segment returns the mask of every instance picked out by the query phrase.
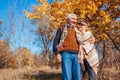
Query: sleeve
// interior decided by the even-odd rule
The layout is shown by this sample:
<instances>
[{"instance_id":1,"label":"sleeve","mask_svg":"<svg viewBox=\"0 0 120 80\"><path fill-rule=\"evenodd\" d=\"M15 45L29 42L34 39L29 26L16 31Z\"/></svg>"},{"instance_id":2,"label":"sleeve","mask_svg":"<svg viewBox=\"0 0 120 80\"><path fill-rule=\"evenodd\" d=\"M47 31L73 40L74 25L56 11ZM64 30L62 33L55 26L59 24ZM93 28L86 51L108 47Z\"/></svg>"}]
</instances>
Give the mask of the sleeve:
<instances>
[{"instance_id":1,"label":"sleeve","mask_svg":"<svg viewBox=\"0 0 120 80\"><path fill-rule=\"evenodd\" d=\"M61 34L61 30L62 29L58 28L53 42L53 52L56 54L58 54L58 50L56 46L58 45L60 40Z\"/></svg>"},{"instance_id":2,"label":"sleeve","mask_svg":"<svg viewBox=\"0 0 120 80\"><path fill-rule=\"evenodd\" d=\"M86 39L88 39L92 37L93 36L91 32L89 31L87 31L85 35Z\"/></svg>"},{"instance_id":3,"label":"sleeve","mask_svg":"<svg viewBox=\"0 0 120 80\"><path fill-rule=\"evenodd\" d=\"M90 34L90 43L93 44L95 43L95 38L91 32L89 32Z\"/></svg>"},{"instance_id":4,"label":"sleeve","mask_svg":"<svg viewBox=\"0 0 120 80\"><path fill-rule=\"evenodd\" d=\"M76 32L76 37L78 42L80 43L82 41L81 36L81 34Z\"/></svg>"}]
</instances>

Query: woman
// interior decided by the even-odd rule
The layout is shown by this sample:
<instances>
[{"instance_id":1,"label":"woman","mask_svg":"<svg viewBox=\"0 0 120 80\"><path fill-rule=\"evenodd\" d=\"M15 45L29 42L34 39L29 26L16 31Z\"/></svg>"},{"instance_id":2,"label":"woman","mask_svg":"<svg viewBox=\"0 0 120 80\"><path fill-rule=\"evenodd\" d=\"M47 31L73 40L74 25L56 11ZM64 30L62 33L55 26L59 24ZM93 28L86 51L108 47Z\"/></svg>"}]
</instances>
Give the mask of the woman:
<instances>
[{"instance_id":1,"label":"woman","mask_svg":"<svg viewBox=\"0 0 120 80\"><path fill-rule=\"evenodd\" d=\"M94 46L95 39L91 32L90 31L88 27L88 23L84 22L86 21L82 21L78 23L78 26L76 30L75 28L76 32L77 39L79 43L79 52L78 59L79 57L79 62L82 66L80 67L82 67L82 71L84 72L88 72L89 78L89 80L96 80L97 79L96 74L97 76L97 71L99 60L99 55L96 50Z\"/></svg>"}]
</instances>

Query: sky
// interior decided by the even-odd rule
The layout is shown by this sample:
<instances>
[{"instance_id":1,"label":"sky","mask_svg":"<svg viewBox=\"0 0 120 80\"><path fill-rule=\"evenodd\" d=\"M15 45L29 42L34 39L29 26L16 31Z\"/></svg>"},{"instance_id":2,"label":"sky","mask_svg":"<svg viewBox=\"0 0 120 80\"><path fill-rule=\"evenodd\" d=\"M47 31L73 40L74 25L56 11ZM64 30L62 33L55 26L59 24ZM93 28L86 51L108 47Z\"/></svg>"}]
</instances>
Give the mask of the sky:
<instances>
[{"instance_id":1,"label":"sky","mask_svg":"<svg viewBox=\"0 0 120 80\"><path fill-rule=\"evenodd\" d=\"M25 17L24 12L24 10L26 10L30 12L31 11L33 6L36 5L41 5L36 1L38 0L0 0L0 20L4 21L3 22L2 26L0 26L0 29L3 29L7 36L10 36L10 34L8 33L9 31L13 32L11 31L15 32L14 37L12 34L11 38L10 43L11 41L10 45L10 49L13 50L17 48L19 48L19 46L25 47L29 49L29 51L30 49L32 53L40 53L41 50L42 52L42 48L39 41L37 41L37 34L36 36L37 27L35 25L31 24L30 20L29 19ZM16 28L14 29L13 30L13 26L9 26L11 25L10 23L12 22L9 22L13 20L15 21L14 27ZM8 18L10 17L9 16L10 13L14 13L14 15L15 17ZM24 21L25 25L24 23L24 28L23 26L20 22L21 20ZM4 39L5 41L6 37L4 34L3 37L0 38L0 39ZM55 0L49 0L49 3L51 3ZM34 43L39 43L37 44ZM13 19L11 20L11 18ZM21 31L22 29L22 33ZM16 3L18 4L15 4Z\"/></svg>"},{"instance_id":2,"label":"sky","mask_svg":"<svg viewBox=\"0 0 120 80\"><path fill-rule=\"evenodd\" d=\"M12 4L16 1L18 1L20 0L0 0L0 20L1 18L4 19L5 14L8 14L6 13L7 11L8 6ZM26 7L25 5L25 9L29 10L30 11L32 6L37 5L39 5L37 1L38 0L21 0L21 3L23 1L25 1ZM50 4L51 3L55 1L54 0L48 0ZM21 6L23 5L18 5ZM20 2L19 2L19 3L20 3Z\"/></svg>"}]
</instances>

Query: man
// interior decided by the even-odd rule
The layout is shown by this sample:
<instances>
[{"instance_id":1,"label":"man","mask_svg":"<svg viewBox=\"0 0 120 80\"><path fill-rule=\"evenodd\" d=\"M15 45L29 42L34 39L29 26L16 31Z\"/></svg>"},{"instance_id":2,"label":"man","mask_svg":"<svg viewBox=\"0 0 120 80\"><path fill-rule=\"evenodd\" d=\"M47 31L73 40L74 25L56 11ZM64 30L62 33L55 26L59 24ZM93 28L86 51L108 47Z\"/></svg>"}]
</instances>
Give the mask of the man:
<instances>
[{"instance_id":1,"label":"man","mask_svg":"<svg viewBox=\"0 0 120 80\"><path fill-rule=\"evenodd\" d=\"M74 14L68 14L67 19L67 24L61 28L58 28L55 39L54 40L53 46L53 50L56 54L56 59L57 57L58 62L62 63L62 76L63 80L82 80L81 69L80 64L78 62L78 51L79 47L76 36L76 31L75 33L74 27L76 27L77 20L77 16Z\"/></svg>"}]
</instances>

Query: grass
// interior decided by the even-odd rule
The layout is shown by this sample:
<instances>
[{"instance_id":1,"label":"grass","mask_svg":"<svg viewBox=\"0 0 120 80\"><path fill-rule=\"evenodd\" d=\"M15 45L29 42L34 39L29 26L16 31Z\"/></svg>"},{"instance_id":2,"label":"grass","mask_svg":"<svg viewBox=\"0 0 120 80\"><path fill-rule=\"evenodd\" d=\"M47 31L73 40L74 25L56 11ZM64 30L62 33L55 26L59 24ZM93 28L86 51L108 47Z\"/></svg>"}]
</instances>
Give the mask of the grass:
<instances>
[{"instance_id":1,"label":"grass","mask_svg":"<svg viewBox=\"0 0 120 80\"><path fill-rule=\"evenodd\" d=\"M25 79L32 80L62 80L61 77L61 69L53 69L47 66L44 66L38 69L33 70L32 73L28 73L24 75L25 77Z\"/></svg>"},{"instance_id":2,"label":"grass","mask_svg":"<svg viewBox=\"0 0 120 80\"><path fill-rule=\"evenodd\" d=\"M41 66L40 68L32 69L1 69L0 72L0 80L62 80L61 77L61 69L51 69L50 67L46 66Z\"/></svg>"},{"instance_id":3,"label":"grass","mask_svg":"<svg viewBox=\"0 0 120 80\"><path fill-rule=\"evenodd\" d=\"M41 66L40 68L32 69L1 69L0 72L0 80L62 80L61 75L61 69L53 69L47 66ZM119 80L120 78L120 70L117 70L113 68L105 68L101 70L101 73L99 73L99 79L97 80Z\"/></svg>"}]
</instances>

